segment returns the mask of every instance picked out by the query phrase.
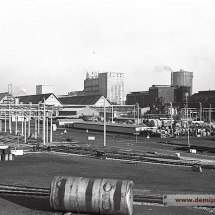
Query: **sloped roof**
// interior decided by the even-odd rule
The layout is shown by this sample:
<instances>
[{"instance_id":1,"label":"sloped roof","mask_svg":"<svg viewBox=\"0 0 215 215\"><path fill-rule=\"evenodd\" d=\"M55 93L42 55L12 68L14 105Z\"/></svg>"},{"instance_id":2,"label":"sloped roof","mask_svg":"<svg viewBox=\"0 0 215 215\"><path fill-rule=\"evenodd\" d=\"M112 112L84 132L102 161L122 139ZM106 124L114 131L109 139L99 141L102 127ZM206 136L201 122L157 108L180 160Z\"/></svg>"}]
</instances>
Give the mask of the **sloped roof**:
<instances>
[{"instance_id":1,"label":"sloped roof","mask_svg":"<svg viewBox=\"0 0 215 215\"><path fill-rule=\"evenodd\" d=\"M8 92L4 92L6 93L0 93L0 102L3 98L4 100L4 97L8 95Z\"/></svg>"},{"instance_id":2,"label":"sloped roof","mask_svg":"<svg viewBox=\"0 0 215 215\"><path fill-rule=\"evenodd\" d=\"M92 95L90 96L79 96L65 97L57 98L63 103L61 104L69 105L73 105L71 104L78 105L95 105L96 103L103 95Z\"/></svg>"},{"instance_id":3,"label":"sloped roof","mask_svg":"<svg viewBox=\"0 0 215 215\"><path fill-rule=\"evenodd\" d=\"M198 91L200 92L193 94L190 98L189 96L188 101L196 102L211 101L215 101L215 92L214 90L212 91Z\"/></svg>"},{"instance_id":4,"label":"sloped roof","mask_svg":"<svg viewBox=\"0 0 215 215\"><path fill-rule=\"evenodd\" d=\"M45 99L45 100L49 98L51 94L52 95L58 100L59 100L53 93L49 93L47 94L41 94L35 95L21 96L17 98L19 98L19 102L22 102L24 104L29 104L31 102L33 104L39 104L37 103L41 102L43 103L44 101L44 97Z\"/></svg>"}]
</instances>

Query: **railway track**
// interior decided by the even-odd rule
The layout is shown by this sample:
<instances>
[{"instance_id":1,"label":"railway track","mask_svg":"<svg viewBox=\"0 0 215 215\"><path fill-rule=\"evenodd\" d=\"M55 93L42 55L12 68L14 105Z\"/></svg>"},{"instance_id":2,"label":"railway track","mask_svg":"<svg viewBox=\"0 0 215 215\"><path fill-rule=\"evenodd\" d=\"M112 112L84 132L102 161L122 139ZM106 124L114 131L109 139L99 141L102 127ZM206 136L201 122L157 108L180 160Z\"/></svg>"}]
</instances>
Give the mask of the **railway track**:
<instances>
[{"instance_id":1,"label":"railway track","mask_svg":"<svg viewBox=\"0 0 215 215\"><path fill-rule=\"evenodd\" d=\"M8 195L25 195L36 196L49 197L50 193L50 189L48 188L29 187L22 186L6 185L0 184L0 196L1 194ZM162 196L158 196L150 195L147 196L138 194L134 194L133 199L134 202L138 202L153 203L163 204L163 200ZM135 190L134 191L135 193Z\"/></svg>"},{"instance_id":2,"label":"railway track","mask_svg":"<svg viewBox=\"0 0 215 215\"><path fill-rule=\"evenodd\" d=\"M148 163L162 164L171 165L186 166L190 166L190 167L196 164L201 164L202 168L209 169L215 169L215 164L210 164L200 163L199 161L195 160L184 160L179 157L178 157L171 155L166 155L155 153L148 152L144 153L140 153L124 151L119 151L121 150L115 151L102 151L98 149L92 149L85 147L81 147L76 145L74 146L51 146L50 151L56 152L60 153L75 154L83 155L89 157L103 159L117 159L129 164Z\"/></svg>"}]
</instances>

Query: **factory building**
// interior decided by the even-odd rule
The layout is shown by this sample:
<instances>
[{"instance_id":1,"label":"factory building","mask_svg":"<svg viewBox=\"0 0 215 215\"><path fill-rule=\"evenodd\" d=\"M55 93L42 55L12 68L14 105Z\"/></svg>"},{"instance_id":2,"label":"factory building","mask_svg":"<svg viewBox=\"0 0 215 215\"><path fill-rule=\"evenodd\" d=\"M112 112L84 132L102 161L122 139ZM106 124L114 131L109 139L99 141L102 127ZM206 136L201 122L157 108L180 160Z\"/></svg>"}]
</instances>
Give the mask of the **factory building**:
<instances>
[{"instance_id":1,"label":"factory building","mask_svg":"<svg viewBox=\"0 0 215 215\"><path fill-rule=\"evenodd\" d=\"M131 93L127 94L126 99L126 105L136 105L134 104L138 103L140 108L150 107L149 106L149 92L147 91L141 91L137 92L129 92Z\"/></svg>"},{"instance_id":2,"label":"factory building","mask_svg":"<svg viewBox=\"0 0 215 215\"><path fill-rule=\"evenodd\" d=\"M155 113L162 113L164 112L165 104L172 102L174 102L174 93L175 87L173 87L169 85L151 85L153 86L149 88L149 104L151 108L151 110Z\"/></svg>"},{"instance_id":3,"label":"factory building","mask_svg":"<svg viewBox=\"0 0 215 215\"><path fill-rule=\"evenodd\" d=\"M124 102L124 75L123 73L115 73L111 72L101 73L95 73L93 72L91 76L88 72L86 75L86 78L84 82L84 92L85 96L90 95L104 95L111 103L116 104L121 104L121 106Z\"/></svg>"},{"instance_id":4,"label":"factory building","mask_svg":"<svg viewBox=\"0 0 215 215\"><path fill-rule=\"evenodd\" d=\"M188 72L183 70L179 70L181 71L173 72L171 74L171 85L174 87L178 88L182 86L185 87L189 87L189 91L190 89L189 93L188 91L189 95L192 95L193 79L193 72Z\"/></svg>"},{"instance_id":5,"label":"factory building","mask_svg":"<svg viewBox=\"0 0 215 215\"><path fill-rule=\"evenodd\" d=\"M53 85L37 85L36 88L36 95L43 94L53 93Z\"/></svg>"},{"instance_id":6,"label":"factory building","mask_svg":"<svg viewBox=\"0 0 215 215\"><path fill-rule=\"evenodd\" d=\"M186 99L186 93L188 93L188 98L190 95L190 87L185 86L181 86L179 87L174 90L174 102L184 102Z\"/></svg>"}]
</instances>

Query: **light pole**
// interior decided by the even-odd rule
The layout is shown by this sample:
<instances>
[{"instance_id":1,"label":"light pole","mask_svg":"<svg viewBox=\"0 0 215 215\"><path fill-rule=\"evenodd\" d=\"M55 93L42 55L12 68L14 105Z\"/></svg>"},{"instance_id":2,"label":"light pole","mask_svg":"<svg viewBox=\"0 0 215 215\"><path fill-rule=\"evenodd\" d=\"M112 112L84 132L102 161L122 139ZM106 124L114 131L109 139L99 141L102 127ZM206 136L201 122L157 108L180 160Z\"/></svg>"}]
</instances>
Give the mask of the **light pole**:
<instances>
[{"instance_id":1,"label":"light pole","mask_svg":"<svg viewBox=\"0 0 215 215\"><path fill-rule=\"evenodd\" d=\"M188 98L188 93L185 93L186 99L186 123L187 121L186 125L187 123L188 135L188 147L190 147L190 142L189 133L189 129L188 116L188 101L187 96Z\"/></svg>"},{"instance_id":2,"label":"light pole","mask_svg":"<svg viewBox=\"0 0 215 215\"><path fill-rule=\"evenodd\" d=\"M173 122L172 117L172 102L169 102L171 106L170 112L171 116L171 126L172 136L173 134L173 128L172 123L173 125L172 120Z\"/></svg>"},{"instance_id":3,"label":"light pole","mask_svg":"<svg viewBox=\"0 0 215 215\"><path fill-rule=\"evenodd\" d=\"M113 110L113 104L112 106L112 124L113 122L114 113Z\"/></svg>"},{"instance_id":4,"label":"light pole","mask_svg":"<svg viewBox=\"0 0 215 215\"><path fill-rule=\"evenodd\" d=\"M105 97L104 99L104 148L106 145L106 110L105 101Z\"/></svg>"},{"instance_id":5,"label":"light pole","mask_svg":"<svg viewBox=\"0 0 215 215\"><path fill-rule=\"evenodd\" d=\"M139 125L139 105L140 104L136 103L137 107L137 125Z\"/></svg>"},{"instance_id":6,"label":"light pole","mask_svg":"<svg viewBox=\"0 0 215 215\"><path fill-rule=\"evenodd\" d=\"M203 103L199 102L200 106L200 112L199 110L200 117L200 121L202 121L202 104Z\"/></svg>"},{"instance_id":7,"label":"light pole","mask_svg":"<svg viewBox=\"0 0 215 215\"><path fill-rule=\"evenodd\" d=\"M45 99L44 97L44 101L43 114L43 145L45 145L45 141L46 143L45 138Z\"/></svg>"},{"instance_id":8,"label":"light pole","mask_svg":"<svg viewBox=\"0 0 215 215\"><path fill-rule=\"evenodd\" d=\"M212 122L211 113L211 105L210 103L209 116L209 121L210 125L209 123L210 129L210 137L211 135L211 120Z\"/></svg>"}]
</instances>

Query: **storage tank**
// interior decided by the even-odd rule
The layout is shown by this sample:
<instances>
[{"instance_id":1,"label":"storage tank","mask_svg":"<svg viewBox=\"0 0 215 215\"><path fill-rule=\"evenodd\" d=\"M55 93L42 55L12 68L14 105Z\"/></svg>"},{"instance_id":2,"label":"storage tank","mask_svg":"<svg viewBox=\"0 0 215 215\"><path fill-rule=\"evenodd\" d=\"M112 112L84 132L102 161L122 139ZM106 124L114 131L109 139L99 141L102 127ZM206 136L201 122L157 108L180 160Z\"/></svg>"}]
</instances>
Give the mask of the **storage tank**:
<instances>
[{"instance_id":1,"label":"storage tank","mask_svg":"<svg viewBox=\"0 0 215 215\"><path fill-rule=\"evenodd\" d=\"M151 119L149 122L150 127L161 127L162 125L161 121L158 119Z\"/></svg>"},{"instance_id":2,"label":"storage tank","mask_svg":"<svg viewBox=\"0 0 215 215\"><path fill-rule=\"evenodd\" d=\"M172 75L172 83L173 81L172 85L175 86L185 86L190 87L190 95L192 95L193 78L193 72L189 72L182 70L181 70L177 72L173 72Z\"/></svg>"}]
</instances>

